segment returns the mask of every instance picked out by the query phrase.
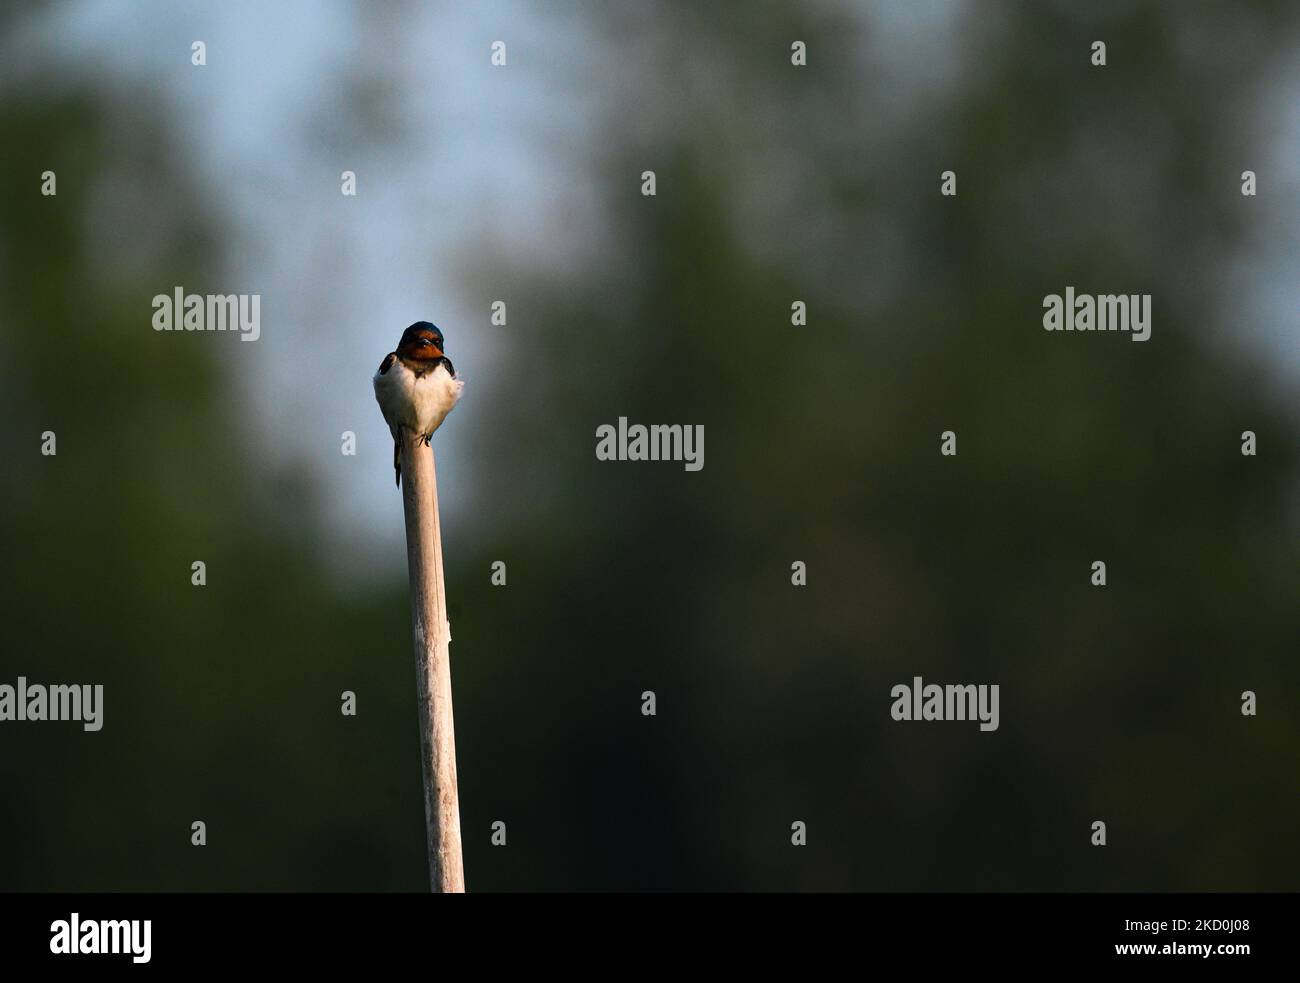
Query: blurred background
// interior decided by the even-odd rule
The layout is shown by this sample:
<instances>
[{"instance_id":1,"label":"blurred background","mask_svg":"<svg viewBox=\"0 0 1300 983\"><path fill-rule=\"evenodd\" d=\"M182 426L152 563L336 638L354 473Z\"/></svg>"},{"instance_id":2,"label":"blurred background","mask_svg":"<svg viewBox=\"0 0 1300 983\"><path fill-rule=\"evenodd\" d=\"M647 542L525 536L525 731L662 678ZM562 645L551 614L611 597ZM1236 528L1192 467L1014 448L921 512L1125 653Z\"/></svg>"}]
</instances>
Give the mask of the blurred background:
<instances>
[{"instance_id":1,"label":"blurred background","mask_svg":"<svg viewBox=\"0 0 1300 983\"><path fill-rule=\"evenodd\" d=\"M425 890L427 882L401 505L370 377L408 323L429 318L442 328L467 394L435 439L442 495L467 883L471 890L1293 890L1300 886L1298 767L1300 308L1300 7L1287 3L893 3L74 3L4 7L0 17L0 615L0 682L103 683L105 726L0 724L0 890ZM1070 285L1080 292L1152 294L1152 340L1044 332L1041 299ZM1001 728L891 721L889 688L912 679L1000 684ZM705 468L595 461L595 427L618 420L705 425ZM152 296L186 291L261 294L261 339L151 330ZM958 457L939 456L944 429L958 432ZM940 196L940 172L957 172L958 197ZM1241 171L1258 173L1259 197L1241 196ZM1259 716L1241 716L1242 690L1258 693ZM1105 850L1089 845L1095 819L1109 824ZM1108 587L1089 584L1095 559L1108 562ZM808 846L790 846L791 822L807 823ZM642 171L657 172L657 197L640 195ZM207 587L190 586L192 561L207 563ZM658 716L640 715L642 691L656 691ZM790 586L793 561L808 564L808 586ZM1240 455L1245 429L1258 434L1258 457ZM190 846L190 823L202 819L209 845ZM57 172L57 197L39 194L43 171ZM807 67L790 65L792 41L807 43ZM44 430L57 432L57 457L39 454ZM1107 42L1107 66L1090 65L1092 41ZM342 691L356 692L358 716L340 715ZM339 194L343 170L356 172L357 197ZM489 844L495 820L507 823L508 847ZM793 301L807 302L808 325L790 325Z\"/></svg>"}]
</instances>

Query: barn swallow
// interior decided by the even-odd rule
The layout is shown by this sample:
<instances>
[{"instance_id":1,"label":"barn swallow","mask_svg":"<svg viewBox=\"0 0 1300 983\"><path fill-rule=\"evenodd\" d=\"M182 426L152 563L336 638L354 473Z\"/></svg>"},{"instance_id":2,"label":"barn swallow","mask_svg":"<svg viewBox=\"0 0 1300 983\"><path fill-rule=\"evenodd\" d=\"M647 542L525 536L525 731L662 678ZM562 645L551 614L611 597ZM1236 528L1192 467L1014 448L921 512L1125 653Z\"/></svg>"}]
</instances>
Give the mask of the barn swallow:
<instances>
[{"instance_id":1,"label":"barn swallow","mask_svg":"<svg viewBox=\"0 0 1300 983\"><path fill-rule=\"evenodd\" d=\"M397 486L401 481L401 427L406 427L429 444L430 439L459 399L464 383L456 378L454 367L445 354L443 333L428 321L419 321L404 330L396 350L385 357L373 378L375 395L394 440L394 464Z\"/></svg>"}]
</instances>

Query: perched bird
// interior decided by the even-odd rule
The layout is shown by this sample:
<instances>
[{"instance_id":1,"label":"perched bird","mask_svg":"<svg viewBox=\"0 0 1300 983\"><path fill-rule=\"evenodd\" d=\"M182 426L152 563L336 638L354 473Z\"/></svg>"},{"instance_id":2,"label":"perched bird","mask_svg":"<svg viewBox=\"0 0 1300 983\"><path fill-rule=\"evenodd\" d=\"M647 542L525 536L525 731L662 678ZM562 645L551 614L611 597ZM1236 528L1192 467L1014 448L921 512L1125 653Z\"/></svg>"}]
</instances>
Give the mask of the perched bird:
<instances>
[{"instance_id":1,"label":"perched bird","mask_svg":"<svg viewBox=\"0 0 1300 983\"><path fill-rule=\"evenodd\" d=\"M397 486L401 484L401 427L406 427L427 443L459 399L464 383L457 379L452 363L445 355L443 333L430 322L421 321L413 324L404 331L396 350L385 357L372 380L376 398L394 439L394 464Z\"/></svg>"}]
</instances>

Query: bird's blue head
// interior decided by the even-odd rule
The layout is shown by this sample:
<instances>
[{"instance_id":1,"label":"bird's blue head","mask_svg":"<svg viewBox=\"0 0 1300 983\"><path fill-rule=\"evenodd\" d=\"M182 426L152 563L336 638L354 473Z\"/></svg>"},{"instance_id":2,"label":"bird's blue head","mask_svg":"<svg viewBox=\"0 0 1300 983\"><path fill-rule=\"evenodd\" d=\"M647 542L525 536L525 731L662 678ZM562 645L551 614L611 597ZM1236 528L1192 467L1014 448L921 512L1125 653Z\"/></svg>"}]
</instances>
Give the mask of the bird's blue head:
<instances>
[{"instance_id":1,"label":"bird's blue head","mask_svg":"<svg viewBox=\"0 0 1300 983\"><path fill-rule=\"evenodd\" d=\"M404 331L396 351L400 357L417 361L431 360L442 358L444 354L444 339L441 331L430 322L422 321L413 324Z\"/></svg>"}]
</instances>

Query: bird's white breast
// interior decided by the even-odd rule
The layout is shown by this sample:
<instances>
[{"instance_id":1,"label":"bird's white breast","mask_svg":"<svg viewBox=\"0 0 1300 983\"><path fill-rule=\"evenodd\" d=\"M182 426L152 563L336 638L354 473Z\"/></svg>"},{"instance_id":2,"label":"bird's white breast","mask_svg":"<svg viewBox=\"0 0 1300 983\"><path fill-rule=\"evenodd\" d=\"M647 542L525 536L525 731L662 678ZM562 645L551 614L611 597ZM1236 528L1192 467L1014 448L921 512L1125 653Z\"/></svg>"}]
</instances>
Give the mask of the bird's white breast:
<instances>
[{"instance_id":1,"label":"bird's white breast","mask_svg":"<svg viewBox=\"0 0 1300 983\"><path fill-rule=\"evenodd\" d=\"M435 432L459 399L464 382L452 378L444 365L440 364L432 371L419 376L397 358L386 373L376 373L373 380L376 397L385 418L396 436L396 429L400 424L425 436Z\"/></svg>"}]
</instances>

